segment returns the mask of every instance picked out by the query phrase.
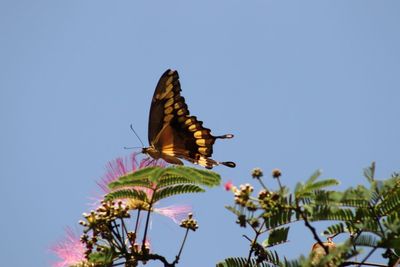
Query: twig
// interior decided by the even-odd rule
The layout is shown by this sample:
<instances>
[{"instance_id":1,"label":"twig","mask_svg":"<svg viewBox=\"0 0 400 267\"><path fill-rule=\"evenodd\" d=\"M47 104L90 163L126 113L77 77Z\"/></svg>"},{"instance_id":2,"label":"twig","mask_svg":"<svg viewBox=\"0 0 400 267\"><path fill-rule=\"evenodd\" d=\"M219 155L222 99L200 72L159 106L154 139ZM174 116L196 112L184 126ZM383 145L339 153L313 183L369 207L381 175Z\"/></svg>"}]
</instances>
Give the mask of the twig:
<instances>
[{"instance_id":1,"label":"twig","mask_svg":"<svg viewBox=\"0 0 400 267\"><path fill-rule=\"evenodd\" d=\"M145 251L145 245L148 229L149 225L149 221L151 213L153 202L154 197L155 193L155 190L153 190L153 192L149 205L146 221L145 228L145 230L142 243L142 251Z\"/></svg>"},{"instance_id":2,"label":"twig","mask_svg":"<svg viewBox=\"0 0 400 267\"><path fill-rule=\"evenodd\" d=\"M363 265L366 261L375 251L378 247L374 247L366 256L361 262L358 266L359 266Z\"/></svg>"},{"instance_id":3,"label":"twig","mask_svg":"<svg viewBox=\"0 0 400 267\"><path fill-rule=\"evenodd\" d=\"M257 243L257 238L258 240L259 235L261 235L262 229L263 228L265 224L265 219L262 224L257 231L252 225L253 230L256 232L256 235L253 241L251 240L250 239L251 245L251 249L250 249L247 261L247 265L245 266L250 266L251 258L252 254L254 251L255 244ZM245 237L247 238L246 235Z\"/></svg>"},{"instance_id":4,"label":"twig","mask_svg":"<svg viewBox=\"0 0 400 267\"><path fill-rule=\"evenodd\" d=\"M179 252L174 261L173 264L177 264L179 261L183 248L189 232L189 228L187 228L186 231L183 241L180 248Z\"/></svg>"},{"instance_id":5,"label":"twig","mask_svg":"<svg viewBox=\"0 0 400 267\"><path fill-rule=\"evenodd\" d=\"M362 263L355 261L348 261L343 263L339 266L345 266L356 265L360 266L361 264L367 266L373 266L384 267L388 267L388 265L376 263L370 263L364 262L366 263Z\"/></svg>"},{"instance_id":6,"label":"twig","mask_svg":"<svg viewBox=\"0 0 400 267\"><path fill-rule=\"evenodd\" d=\"M268 189L263 182L261 178L257 178L257 179L261 185L264 189L264 190L268 190Z\"/></svg>"},{"instance_id":7,"label":"twig","mask_svg":"<svg viewBox=\"0 0 400 267\"><path fill-rule=\"evenodd\" d=\"M329 251L327 246L325 246L319 237L316 231L316 230L309 222L306 215L304 213L298 205L297 210L297 212L300 213L300 214L304 221L306 227L308 227L312 233L314 238L317 242L324 250L326 254L329 254Z\"/></svg>"},{"instance_id":8,"label":"twig","mask_svg":"<svg viewBox=\"0 0 400 267\"><path fill-rule=\"evenodd\" d=\"M276 179L278 182L279 187L282 192L282 190L283 188L280 181L279 177L276 178Z\"/></svg>"},{"instance_id":9,"label":"twig","mask_svg":"<svg viewBox=\"0 0 400 267\"><path fill-rule=\"evenodd\" d=\"M140 213L141 213L141 209L139 207L136 221L134 233L137 235L137 231L139 223Z\"/></svg>"}]
</instances>

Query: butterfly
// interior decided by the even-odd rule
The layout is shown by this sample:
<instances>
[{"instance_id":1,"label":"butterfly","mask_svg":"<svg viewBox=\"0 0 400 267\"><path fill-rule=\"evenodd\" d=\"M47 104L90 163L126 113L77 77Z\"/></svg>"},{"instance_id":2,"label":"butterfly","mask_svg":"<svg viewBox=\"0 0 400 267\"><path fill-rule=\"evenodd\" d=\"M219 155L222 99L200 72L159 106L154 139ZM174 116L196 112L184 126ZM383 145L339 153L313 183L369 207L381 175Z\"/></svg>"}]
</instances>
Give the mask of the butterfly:
<instances>
[{"instance_id":1,"label":"butterfly","mask_svg":"<svg viewBox=\"0 0 400 267\"><path fill-rule=\"evenodd\" d=\"M141 152L147 154L154 159L162 159L171 164L183 165L182 159L183 159L211 170L216 165L224 165L230 167L236 167L235 162L219 162L211 158L213 151L213 145L216 139L223 139L232 138L233 134L228 134L220 136L213 136L210 129L203 127L203 122L198 120L195 116L190 116L187 104L181 94L181 88L177 71L168 69L161 77L155 89L151 104L149 116L148 135L149 147L143 148Z\"/></svg>"}]
</instances>

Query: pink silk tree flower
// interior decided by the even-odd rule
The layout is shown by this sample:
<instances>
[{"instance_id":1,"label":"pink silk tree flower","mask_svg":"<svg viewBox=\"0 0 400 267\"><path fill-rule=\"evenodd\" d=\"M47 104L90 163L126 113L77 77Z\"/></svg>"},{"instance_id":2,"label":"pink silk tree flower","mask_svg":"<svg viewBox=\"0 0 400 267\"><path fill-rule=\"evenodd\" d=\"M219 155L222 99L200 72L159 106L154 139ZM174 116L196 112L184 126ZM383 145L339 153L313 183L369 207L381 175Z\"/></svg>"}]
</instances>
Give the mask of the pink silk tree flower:
<instances>
[{"instance_id":1,"label":"pink silk tree flower","mask_svg":"<svg viewBox=\"0 0 400 267\"><path fill-rule=\"evenodd\" d=\"M170 206L158 208L154 208L154 212L158 213L171 219L176 223L178 224L184 219L188 216L189 213L192 213L192 209L190 206L186 205L172 205Z\"/></svg>"},{"instance_id":2,"label":"pink silk tree flower","mask_svg":"<svg viewBox=\"0 0 400 267\"><path fill-rule=\"evenodd\" d=\"M50 250L57 255L61 260L52 264L53 267L67 267L81 263L86 262L85 253L86 250L84 244L80 241L80 237L76 234L74 232L71 228L67 228L65 232L66 232L65 238L56 244L51 247Z\"/></svg>"},{"instance_id":3,"label":"pink silk tree flower","mask_svg":"<svg viewBox=\"0 0 400 267\"><path fill-rule=\"evenodd\" d=\"M110 189L108 188L108 184L117 180L122 176L124 176L130 173L146 167L153 166L165 167L166 165L165 161L159 160L157 161L150 158L143 159L138 163L137 159L138 153L133 153L128 157L120 157L114 160L109 162L106 167L106 171L105 175L101 178L100 182L97 183L104 193L106 194L110 192ZM189 213L193 213L191 207L186 205L172 205L172 206L156 208L157 207L153 207L154 212L167 217L173 220L174 222L179 224L182 219L186 218ZM141 201L135 200L130 199L128 200L123 200L125 204L129 206L133 209L135 209L135 206L142 206L143 202L139 203ZM151 189L139 186L135 186L134 189L142 191L147 195L148 199L151 199L153 192ZM153 203L156 205L158 203Z\"/></svg>"},{"instance_id":4,"label":"pink silk tree flower","mask_svg":"<svg viewBox=\"0 0 400 267\"><path fill-rule=\"evenodd\" d=\"M143 159L138 163L136 158L139 153L133 153L128 157L119 157L114 160L109 162L106 166L106 173L97 184L101 188L104 193L109 193L110 191L108 187L108 184L117 180L119 177L127 175L127 174L147 167L154 166L165 167L166 163L161 160L155 160L148 158Z\"/></svg>"},{"instance_id":5,"label":"pink silk tree flower","mask_svg":"<svg viewBox=\"0 0 400 267\"><path fill-rule=\"evenodd\" d=\"M232 189L233 185L233 184L231 180L230 180L224 184L224 187L226 191L230 191Z\"/></svg>"}]
</instances>

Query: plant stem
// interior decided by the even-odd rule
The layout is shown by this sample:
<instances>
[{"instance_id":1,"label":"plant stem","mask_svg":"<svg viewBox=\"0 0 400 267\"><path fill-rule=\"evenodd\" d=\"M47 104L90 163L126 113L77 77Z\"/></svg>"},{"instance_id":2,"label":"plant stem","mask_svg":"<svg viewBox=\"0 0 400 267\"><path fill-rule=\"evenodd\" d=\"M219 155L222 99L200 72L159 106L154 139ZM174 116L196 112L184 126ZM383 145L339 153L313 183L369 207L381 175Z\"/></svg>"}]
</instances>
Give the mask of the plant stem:
<instances>
[{"instance_id":1,"label":"plant stem","mask_svg":"<svg viewBox=\"0 0 400 267\"><path fill-rule=\"evenodd\" d=\"M345 262L340 265L341 266L345 266L356 265L361 266L359 265L371 266L384 267L388 267L388 265L376 263L366 263L368 262L362 263L354 261L347 261L349 262Z\"/></svg>"},{"instance_id":2,"label":"plant stem","mask_svg":"<svg viewBox=\"0 0 400 267\"><path fill-rule=\"evenodd\" d=\"M283 188L281 184L280 179L278 176L276 179L278 182L279 187L282 192L282 190Z\"/></svg>"},{"instance_id":3,"label":"plant stem","mask_svg":"<svg viewBox=\"0 0 400 267\"><path fill-rule=\"evenodd\" d=\"M185 235L180 248L178 255L176 257L175 262L174 260L173 264L177 264L180 258L180 256L181 254L186 240L189 232L189 228L187 228L186 231Z\"/></svg>"},{"instance_id":4,"label":"plant stem","mask_svg":"<svg viewBox=\"0 0 400 267\"><path fill-rule=\"evenodd\" d=\"M324 250L327 256L328 253L329 255L329 251L327 246L325 246L319 237L317 233L315 228L310 224L306 215L301 209L297 202L297 206L296 210L300 215L303 219L306 227L309 228L312 233L314 238L317 242Z\"/></svg>"},{"instance_id":5,"label":"plant stem","mask_svg":"<svg viewBox=\"0 0 400 267\"><path fill-rule=\"evenodd\" d=\"M261 178L257 178L257 179L261 185L265 190L269 190L268 189L263 182Z\"/></svg>"},{"instance_id":6,"label":"plant stem","mask_svg":"<svg viewBox=\"0 0 400 267\"><path fill-rule=\"evenodd\" d=\"M358 266L359 266L363 265L370 256L374 253L377 248L378 247L374 247L366 256L361 262Z\"/></svg>"},{"instance_id":7,"label":"plant stem","mask_svg":"<svg viewBox=\"0 0 400 267\"><path fill-rule=\"evenodd\" d=\"M251 258L252 254L254 251L254 247L257 242L257 240L259 236L262 232L262 228L263 228L265 224L265 219L262 224L257 231L254 227L252 227L255 232L256 232L256 237L255 235L254 241L249 240L251 241L251 249L250 249L247 261L247 265L245 266L250 266Z\"/></svg>"},{"instance_id":8,"label":"plant stem","mask_svg":"<svg viewBox=\"0 0 400 267\"><path fill-rule=\"evenodd\" d=\"M139 207L138 212L135 226L135 230L134 231L137 236L137 231L139 223L140 213L141 213L141 209Z\"/></svg>"},{"instance_id":9,"label":"plant stem","mask_svg":"<svg viewBox=\"0 0 400 267\"><path fill-rule=\"evenodd\" d=\"M145 251L145 244L148 230L149 226L149 221L152 207L153 203L153 199L155 194L155 190L153 190L152 198L151 199L149 205L149 207L146 220L144 236L143 235L142 247L142 251Z\"/></svg>"}]
</instances>

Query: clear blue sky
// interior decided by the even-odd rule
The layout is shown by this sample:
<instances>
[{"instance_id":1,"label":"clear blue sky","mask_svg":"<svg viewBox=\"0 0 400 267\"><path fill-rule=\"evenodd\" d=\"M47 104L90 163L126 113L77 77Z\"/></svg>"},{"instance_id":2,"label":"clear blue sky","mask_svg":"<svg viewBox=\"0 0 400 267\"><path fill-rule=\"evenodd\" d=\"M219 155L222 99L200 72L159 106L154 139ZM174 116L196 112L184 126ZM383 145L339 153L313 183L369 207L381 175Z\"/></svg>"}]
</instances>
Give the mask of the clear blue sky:
<instances>
[{"instance_id":1,"label":"clear blue sky","mask_svg":"<svg viewBox=\"0 0 400 267\"><path fill-rule=\"evenodd\" d=\"M216 160L231 160L237 163L237 169L215 168L225 180L232 179L235 184L254 182L249 178L252 167L261 167L267 174L275 167L283 170L283 183L293 187L299 181L305 180L315 169L323 168L325 177L335 177L342 181L340 188L363 183L362 168L376 160L378 177L387 177L400 166L399 120L400 82L400 1L269 1L265 0L243 1L234 0L212 1L89 1L1 0L0 5L0 156L1 177L0 199L3 206L0 223L2 266L24 267L48 266L53 258L46 248L62 237L65 226L75 226L96 188L95 180L102 176L105 164L116 157L130 154L122 146L136 146L140 144L129 129L131 122L143 139L147 141L147 121L150 102L156 82L166 68L179 70L184 95L191 111L217 134L234 133L235 139L221 141L214 146ZM235 219L223 206L232 203L231 195L218 188L198 196L175 198L176 202L192 204L201 228L191 236L185 248L181 266L201 267L214 266L217 261L229 256L247 255L248 242L241 235L246 232L234 223ZM151 234L155 249L172 260L178 248L176 241L184 234L173 223L163 218L155 218ZM312 242L311 236L300 224L292 229L289 242L279 250L290 258L309 252Z\"/></svg>"}]
</instances>

